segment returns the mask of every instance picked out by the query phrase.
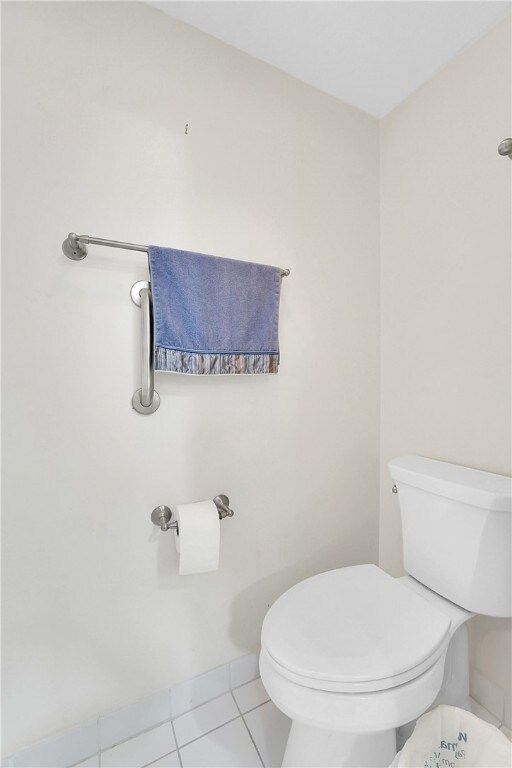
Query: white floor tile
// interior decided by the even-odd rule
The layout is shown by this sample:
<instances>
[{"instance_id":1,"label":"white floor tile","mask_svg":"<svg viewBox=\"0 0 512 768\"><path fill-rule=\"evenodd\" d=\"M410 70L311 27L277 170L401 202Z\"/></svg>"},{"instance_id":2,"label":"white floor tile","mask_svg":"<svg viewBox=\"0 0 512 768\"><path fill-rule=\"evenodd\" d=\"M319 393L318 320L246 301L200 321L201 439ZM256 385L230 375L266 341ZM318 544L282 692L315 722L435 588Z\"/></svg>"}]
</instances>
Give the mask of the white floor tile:
<instances>
[{"instance_id":1,"label":"white floor tile","mask_svg":"<svg viewBox=\"0 0 512 768\"><path fill-rule=\"evenodd\" d=\"M100 750L104 750L163 722L171 719L169 690L165 690L136 702L120 710L100 716L99 723Z\"/></svg>"},{"instance_id":2,"label":"white floor tile","mask_svg":"<svg viewBox=\"0 0 512 768\"><path fill-rule=\"evenodd\" d=\"M182 715L173 721L178 746L185 744L199 737L239 716L239 713L235 703L230 693L227 693Z\"/></svg>"},{"instance_id":3,"label":"white floor tile","mask_svg":"<svg viewBox=\"0 0 512 768\"><path fill-rule=\"evenodd\" d=\"M268 702L246 714L244 718L246 722L266 768L278 768L282 765L282 761L290 728L291 722L272 702Z\"/></svg>"},{"instance_id":4,"label":"white floor tile","mask_svg":"<svg viewBox=\"0 0 512 768\"><path fill-rule=\"evenodd\" d=\"M205 674L178 684L172 687L171 692L171 717L175 718L184 713L204 703L229 691L230 687L230 669L228 663L226 665L216 668Z\"/></svg>"},{"instance_id":5,"label":"white floor tile","mask_svg":"<svg viewBox=\"0 0 512 768\"><path fill-rule=\"evenodd\" d=\"M49 739L17 753L11 757L11 765L17 768L32 768L36 766L40 768L58 768L73 765L94 753L98 749L97 724L95 720L87 726L70 731L60 736Z\"/></svg>"},{"instance_id":6,"label":"white floor tile","mask_svg":"<svg viewBox=\"0 0 512 768\"><path fill-rule=\"evenodd\" d=\"M101 768L141 768L176 749L176 746L170 722L155 728L107 750L101 752Z\"/></svg>"},{"instance_id":7,"label":"white floor tile","mask_svg":"<svg viewBox=\"0 0 512 768\"><path fill-rule=\"evenodd\" d=\"M248 683L233 691L233 694L237 703L240 708L242 713L244 713L264 703L270 699L262 683L260 678L259 678Z\"/></svg>"},{"instance_id":8,"label":"white floor tile","mask_svg":"<svg viewBox=\"0 0 512 768\"><path fill-rule=\"evenodd\" d=\"M155 762L151 763L147 768L180 768L180 764L178 752L176 751L172 753L161 758Z\"/></svg>"},{"instance_id":9,"label":"white floor tile","mask_svg":"<svg viewBox=\"0 0 512 768\"><path fill-rule=\"evenodd\" d=\"M261 768L261 762L245 726L240 716L238 719L224 726L189 744L180 750L183 768Z\"/></svg>"},{"instance_id":10,"label":"white floor tile","mask_svg":"<svg viewBox=\"0 0 512 768\"><path fill-rule=\"evenodd\" d=\"M230 666L231 684L231 688L235 688L255 679L260 676L259 667L259 654L249 654L231 662Z\"/></svg>"}]
</instances>

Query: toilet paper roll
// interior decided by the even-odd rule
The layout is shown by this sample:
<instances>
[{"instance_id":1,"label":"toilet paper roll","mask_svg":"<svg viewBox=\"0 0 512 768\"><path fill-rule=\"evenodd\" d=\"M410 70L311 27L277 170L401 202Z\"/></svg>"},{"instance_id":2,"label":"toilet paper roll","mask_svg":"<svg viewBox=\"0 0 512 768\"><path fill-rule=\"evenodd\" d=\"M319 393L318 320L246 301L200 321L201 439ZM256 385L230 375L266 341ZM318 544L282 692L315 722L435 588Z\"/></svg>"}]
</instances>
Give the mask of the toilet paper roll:
<instances>
[{"instance_id":1,"label":"toilet paper roll","mask_svg":"<svg viewBox=\"0 0 512 768\"><path fill-rule=\"evenodd\" d=\"M219 565L220 539L220 521L217 507L212 500L174 506L175 517L178 523L178 533L175 532L175 544L180 556L179 561L179 574L183 575L217 570Z\"/></svg>"}]
</instances>

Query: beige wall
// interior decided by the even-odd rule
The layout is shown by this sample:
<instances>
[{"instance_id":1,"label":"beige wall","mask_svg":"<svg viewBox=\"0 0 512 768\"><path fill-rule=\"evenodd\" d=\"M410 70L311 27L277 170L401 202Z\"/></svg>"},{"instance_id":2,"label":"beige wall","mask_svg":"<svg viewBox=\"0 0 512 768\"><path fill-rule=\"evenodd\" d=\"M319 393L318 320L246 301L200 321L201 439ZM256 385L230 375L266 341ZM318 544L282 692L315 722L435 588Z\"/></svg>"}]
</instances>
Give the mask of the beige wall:
<instances>
[{"instance_id":1,"label":"beige wall","mask_svg":"<svg viewBox=\"0 0 512 768\"><path fill-rule=\"evenodd\" d=\"M510 372L511 162L497 155L497 143L511 133L510 20L506 20L452 62L381 122L381 481L380 564L392 574L402 572L400 519L397 498L392 494L387 462L396 455L418 454L499 473L511 474ZM470 622L473 695L510 726L510 621L478 618ZM454 560L463 541L454 543Z\"/></svg>"},{"instance_id":2,"label":"beige wall","mask_svg":"<svg viewBox=\"0 0 512 768\"><path fill-rule=\"evenodd\" d=\"M258 646L262 616L275 597L300 578L341 565L376 561L378 533L378 121L140 3L3 3L3 202L4 370L3 635L4 753L241 655ZM277 377L196 378L156 374L162 405L156 414L145 418L130 410L131 393L139 386L139 312L128 298L132 283L148 276L143 255L92 247L84 262L72 263L61 254L61 242L70 230L131 241L156 243L289 267L292 275L283 284L281 315L282 370ZM221 568L217 573L178 578L173 539L152 527L149 516L154 505L212 497L227 491L237 515L222 524Z\"/></svg>"}]
</instances>

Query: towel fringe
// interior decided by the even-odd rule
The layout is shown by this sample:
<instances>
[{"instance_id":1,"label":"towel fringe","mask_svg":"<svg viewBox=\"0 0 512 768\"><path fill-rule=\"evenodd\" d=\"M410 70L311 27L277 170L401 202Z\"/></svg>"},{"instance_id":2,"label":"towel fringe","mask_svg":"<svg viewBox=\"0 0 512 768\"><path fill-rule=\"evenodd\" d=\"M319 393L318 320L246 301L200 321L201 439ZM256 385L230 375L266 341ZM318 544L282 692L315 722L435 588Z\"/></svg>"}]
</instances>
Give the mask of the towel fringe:
<instances>
[{"instance_id":1,"label":"towel fringe","mask_svg":"<svg viewBox=\"0 0 512 768\"><path fill-rule=\"evenodd\" d=\"M279 357L277 353L258 354L250 353L198 353L175 350L157 346L155 350L155 370L180 373L203 375L242 374L271 374L278 372Z\"/></svg>"}]
</instances>

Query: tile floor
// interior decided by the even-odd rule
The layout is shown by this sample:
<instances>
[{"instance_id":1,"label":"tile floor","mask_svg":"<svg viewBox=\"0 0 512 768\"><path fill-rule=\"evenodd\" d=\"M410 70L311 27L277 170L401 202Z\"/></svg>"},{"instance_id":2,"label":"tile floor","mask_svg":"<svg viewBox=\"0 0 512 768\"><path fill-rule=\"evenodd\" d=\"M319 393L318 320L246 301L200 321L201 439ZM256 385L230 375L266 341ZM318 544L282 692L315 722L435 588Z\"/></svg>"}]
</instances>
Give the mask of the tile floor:
<instances>
[{"instance_id":1,"label":"tile floor","mask_svg":"<svg viewBox=\"0 0 512 768\"><path fill-rule=\"evenodd\" d=\"M118 743L104 748L97 754L75 765L84 768L158 768L277 768L281 765L291 721L281 713L269 699L261 680L258 678L239 686L168 720L155 727L144 728L144 717L138 721L143 730L129 738L124 738L117 722L108 722L109 729L114 733L114 724ZM499 722L482 707L472 700L470 709L481 718L499 727ZM509 738L511 733L502 728Z\"/></svg>"},{"instance_id":2,"label":"tile floor","mask_svg":"<svg viewBox=\"0 0 512 768\"><path fill-rule=\"evenodd\" d=\"M142 768L148 766L152 768L272 768L277 768L281 765L291 721L281 713L270 700L259 678L238 687L170 720L127 739L78 764L83 768ZM472 701L472 711L492 723L492 715Z\"/></svg>"},{"instance_id":3,"label":"tile floor","mask_svg":"<svg viewBox=\"0 0 512 768\"><path fill-rule=\"evenodd\" d=\"M166 768L271 768L278 768L281 764L291 722L271 702L259 678L238 687L170 720L106 749L77 765L86 768L142 768L146 766Z\"/></svg>"}]
</instances>

